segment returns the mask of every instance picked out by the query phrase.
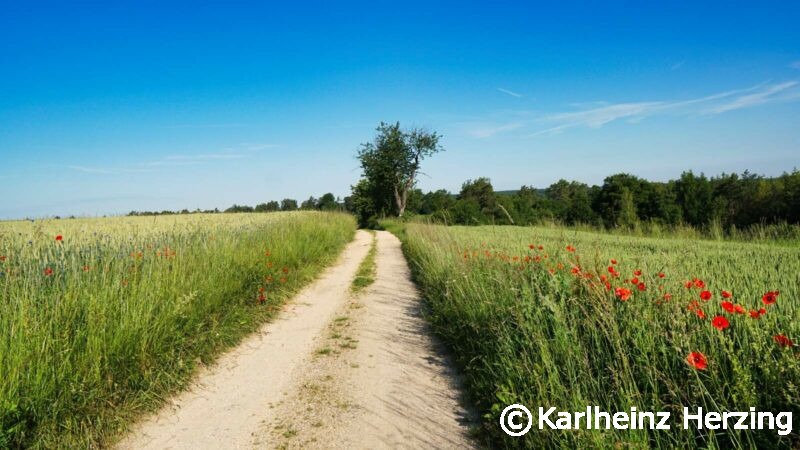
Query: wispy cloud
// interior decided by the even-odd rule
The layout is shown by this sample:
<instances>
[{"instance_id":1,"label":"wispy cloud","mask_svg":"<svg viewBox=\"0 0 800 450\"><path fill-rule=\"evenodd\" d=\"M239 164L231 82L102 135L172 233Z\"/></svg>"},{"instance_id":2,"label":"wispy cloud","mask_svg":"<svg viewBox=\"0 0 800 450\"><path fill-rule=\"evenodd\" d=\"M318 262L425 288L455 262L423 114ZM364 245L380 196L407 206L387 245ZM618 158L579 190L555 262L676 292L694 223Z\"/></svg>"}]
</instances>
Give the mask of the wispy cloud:
<instances>
[{"instance_id":1,"label":"wispy cloud","mask_svg":"<svg viewBox=\"0 0 800 450\"><path fill-rule=\"evenodd\" d=\"M760 90L749 94L739 96L722 104L709 108L706 112L713 114L718 114L739 109L755 106L778 101L788 100L796 97L797 92L793 92L790 90L799 84L796 80L788 82L767 86Z\"/></svg>"},{"instance_id":2,"label":"wispy cloud","mask_svg":"<svg viewBox=\"0 0 800 450\"><path fill-rule=\"evenodd\" d=\"M497 90L498 91L505 94L518 98L520 98L524 96L520 94L503 88L498 87Z\"/></svg>"},{"instance_id":3,"label":"wispy cloud","mask_svg":"<svg viewBox=\"0 0 800 450\"><path fill-rule=\"evenodd\" d=\"M181 154L167 155L158 159L119 167L103 167L79 165L68 165L67 169L89 174L110 175L142 173L153 172L163 167L198 165L210 162L217 162L230 161L248 158L252 156L257 152L264 149L280 147L276 144L253 144L247 143L228 148L223 151L211 153Z\"/></svg>"},{"instance_id":4,"label":"wispy cloud","mask_svg":"<svg viewBox=\"0 0 800 450\"><path fill-rule=\"evenodd\" d=\"M487 138L495 135L501 133L515 130L523 127L525 124L521 122L513 122L513 123L494 125L488 125L482 124L478 125L472 124L467 134L477 138Z\"/></svg>"},{"instance_id":5,"label":"wispy cloud","mask_svg":"<svg viewBox=\"0 0 800 450\"><path fill-rule=\"evenodd\" d=\"M141 168L114 168L92 167L83 166L75 165L70 165L66 167L72 170L90 174L107 174L112 175L116 174L133 173L143 173L152 172L152 170Z\"/></svg>"},{"instance_id":6,"label":"wispy cloud","mask_svg":"<svg viewBox=\"0 0 800 450\"><path fill-rule=\"evenodd\" d=\"M610 104L606 103L596 103L584 110L549 114L534 121L540 123L550 123L550 126L526 135L530 137L559 133L565 130L578 127L598 128L615 121L624 120L631 122L637 122L649 117L660 114L675 114L688 116L701 114L706 115L716 115L740 109L777 102L795 101L800 99L800 91L797 80L774 84L764 83L746 88L726 91L706 96L685 100L634 102Z\"/></svg>"},{"instance_id":7,"label":"wispy cloud","mask_svg":"<svg viewBox=\"0 0 800 450\"><path fill-rule=\"evenodd\" d=\"M680 69L685 63L687 61L683 60L672 65L670 69L673 71Z\"/></svg>"}]
</instances>

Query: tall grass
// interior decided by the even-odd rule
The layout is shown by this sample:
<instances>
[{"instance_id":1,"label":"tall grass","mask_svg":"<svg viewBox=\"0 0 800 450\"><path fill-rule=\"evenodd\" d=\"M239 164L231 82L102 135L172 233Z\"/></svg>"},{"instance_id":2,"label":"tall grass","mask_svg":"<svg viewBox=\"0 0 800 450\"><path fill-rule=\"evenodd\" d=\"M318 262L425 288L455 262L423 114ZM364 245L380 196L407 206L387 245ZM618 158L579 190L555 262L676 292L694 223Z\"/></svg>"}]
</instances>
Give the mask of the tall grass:
<instances>
[{"instance_id":1,"label":"tall grass","mask_svg":"<svg viewBox=\"0 0 800 450\"><path fill-rule=\"evenodd\" d=\"M356 225L350 216L330 213L279 213L64 220L0 223L0 436L0 447L76 448L100 445L124 427L136 413L156 408L165 396L184 385L197 366L209 361L273 314L284 299L317 274L352 237Z\"/></svg>"},{"instance_id":2,"label":"tall grass","mask_svg":"<svg viewBox=\"0 0 800 450\"><path fill-rule=\"evenodd\" d=\"M551 228L521 227L449 227L409 223L401 235L415 275L430 305L430 320L455 354L465 373L468 393L485 416L485 437L497 447L526 448L731 448L769 448L798 446L797 419L800 409L800 351L777 344L773 336L781 334L800 341L800 247L678 239L640 238ZM633 405L640 410L672 412L671 430L539 430L537 425L523 438L510 438L501 431L497 421L503 406L519 402L531 408L555 406L558 411L585 411L588 404L609 411L629 411ZM682 429L682 406L713 411L748 411L751 406L764 411L792 411L795 418L793 435L781 437L774 431L706 430ZM731 301L745 307L746 314L730 314L721 307L721 290L733 292ZM692 367L685 361L690 352L703 352L709 363L704 371ZM729 319L731 326L721 332L709 323L718 314ZM762 294L779 289L777 304L764 306ZM632 288L632 297L625 302L615 296L616 287ZM641 269L645 290L640 292L629 280ZM705 281L706 288L686 288L684 282L696 277ZM608 266L613 257L621 277L609 277ZM707 289L714 295L709 301L702 301L700 292ZM765 307L767 313L751 319L750 312ZM599 279L602 275L610 278L610 292ZM702 308L705 319L696 314Z\"/></svg>"}]
</instances>

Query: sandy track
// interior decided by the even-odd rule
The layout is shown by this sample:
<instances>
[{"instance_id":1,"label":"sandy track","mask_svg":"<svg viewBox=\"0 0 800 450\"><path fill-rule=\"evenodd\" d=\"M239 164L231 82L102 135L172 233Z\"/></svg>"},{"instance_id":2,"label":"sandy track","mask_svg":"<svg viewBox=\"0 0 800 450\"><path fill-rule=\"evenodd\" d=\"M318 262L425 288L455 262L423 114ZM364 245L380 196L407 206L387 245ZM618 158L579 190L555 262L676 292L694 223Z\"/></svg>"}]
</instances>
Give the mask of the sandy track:
<instances>
[{"instance_id":1,"label":"sandy track","mask_svg":"<svg viewBox=\"0 0 800 450\"><path fill-rule=\"evenodd\" d=\"M281 316L219 360L217 364L197 376L197 383L157 414L139 423L119 447L125 449L354 448L361 449L400 448L474 448L468 429L477 419L459 402L459 380L440 344L435 340L420 313L421 301L396 237L386 232L377 232L377 281L356 297L349 292L350 283L372 240L370 233L359 231L354 242L349 244L337 264L326 271L321 278L300 293Z\"/></svg>"},{"instance_id":2,"label":"sandy track","mask_svg":"<svg viewBox=\"0 0 800 450\"><path fill-rule=\"evenodd\" d=\"M349 286L360 262L368 252L371 238L368 232L359 231L354 241L348 245L336 264L325 271L319 279L299 293L275 321L266 325L232 351L222 356L218 363L198 375L196 383L188 390L180 395L158 413L135 426L131 434L118 445L123 449L185 449L224 448L229 449L250 448L253 434L264 420L270 420L270 403L278 401L293 383L292 372L311 357L317 338L331 320L333 314L349 299Z\"/></svg>"},{"instance_id":3,"label":"sandy track","mask_svg":"<svg viewBox=\"0 0 800 450\"><path fill-rule=\"evenodd\" d=\"M266 424L257 437L257 445L281 448L347 448L370 449L393 448L470 448L475 446L469 435L469 427L477 423L476 415L462 406L460 399L460 381L440 343L433 337L427 323L421 315L421 300L413 282L398 239L388 232L378 232L377 275L375 283L336 314L337 320L331 324L327 341L322 343L331 353L313 358L305 366L296 387L278 408L274 421Z\"/></svg>"}]
</instances>

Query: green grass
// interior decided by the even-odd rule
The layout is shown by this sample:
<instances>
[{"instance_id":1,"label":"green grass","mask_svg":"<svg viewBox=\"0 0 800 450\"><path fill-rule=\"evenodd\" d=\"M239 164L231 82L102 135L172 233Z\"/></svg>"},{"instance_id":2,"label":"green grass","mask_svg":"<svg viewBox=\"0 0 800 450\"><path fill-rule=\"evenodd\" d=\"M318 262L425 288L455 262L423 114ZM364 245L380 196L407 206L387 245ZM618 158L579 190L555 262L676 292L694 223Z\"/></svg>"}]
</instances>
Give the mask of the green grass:
<instances>
[{"instance_id":1,"label":"green grass","mask_svg":"<svg viewBox=\"0 0 800 450\"><path fill-rule=\"evenodd\" d=\"M375 258L377 251L377 240L374 232L371 232L372 238L370 249L368 253L360 264L356 274L351 284L351 291L354 293L358 293L375 282L376 268Z\"/></svg>"},{"instance_id":2,"label":"green grass","mask_svg":"<svg viewBox=\"0 0 800 450\"><path fill-rule=\"evenodd\" d=\"M200 363L208 363L274 314L284 300L317 275L354 236L355 221L345 214L303 213L212 215L6 222L0 223L0 435L0 447L81 448L106 444L117 436L137 414L157 408L169 394L184 386Z\"/></svg>"},{"instance_id":3,"label":"green grass","mask_svg":"<svg viewBox=\"0 0 800 450\"><path fill-rule=\"evenodd\" d=\"M751 405L761 411L791 411L795 419L800 413L800 350L779 346L772 337L780 333L800 342L800 248L795 244L773 245L688 239L632 237L549 228L523 227L447 227L408 222L400 234L414 274L429 303L429 319L455 355L465 375L468 394L485 417L483 439L498 447L525 448L756 448L792 447L800 443L796 423L792 436L780 437L775 431L705 430L682 430L682 408L702 406L707 411L748 411ZM511 438L502 433L498 424L500 410L511 403L522 403L531 409L554 406L560 411L585 411L588 404L609 411L629 411L632 405L641 410L672 412L672 430L538 430L537 424L524 438ZM733 301L750 311L765 307L768 313L755 320L747 314L728 314L721 306L720 290L732 291ZM686 361L689 352L700 351L708 358L707 370L692 369ZM685 280L702 279L714 297L706 303L700 299L701 289L684 287ZM613 288L609 292L600 280L614 257L621 277L609 279ZM709 323L718 314L730 319L730 328L720 332ZM761 296L772 289L781 291L775 306L763 306ZM633 278L639 269L647 290L640 291L625 279ZM632 297L626 302L615 297L616 287L632 288ZM705 321L687 307L696 300L706 315ZM576 247L575 253L566 251L567 245Z\"/></svg>"}]
</instances>

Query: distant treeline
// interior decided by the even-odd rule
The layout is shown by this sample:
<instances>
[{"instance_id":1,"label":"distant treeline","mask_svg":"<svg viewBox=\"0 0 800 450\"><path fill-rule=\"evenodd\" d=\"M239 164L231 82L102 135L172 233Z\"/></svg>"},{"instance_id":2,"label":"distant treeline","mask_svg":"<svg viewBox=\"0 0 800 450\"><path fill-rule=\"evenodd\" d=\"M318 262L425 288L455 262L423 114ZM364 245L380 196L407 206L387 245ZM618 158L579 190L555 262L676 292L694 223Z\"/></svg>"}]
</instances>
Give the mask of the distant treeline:
<instances>
[{"instance_id":1,"label":"distant treeline","mask_svg":"<svg viewBox=\"0 0 800 450\"><path fill-rule=\"evenodd\" d=\"M168 210L160 211L132 211L127 215L132 216L149 216L202 213L206 214L221 213L275 212L280 211L311 210L322 210L326 211L345 210L345 203L338 199L331 193L327 193L319 198L311 197L298 205L297 201L293 199L284 199L279 202L274 200L252 206L234 204L230 207L222 211L217 208L210 210L202 210L198 209L192 210L184 209L180 211L172 211Z\"/></svg>"},{"instance_id":2,"label":"distant treeline","mask_svg":"<svg viewBox=\"0 0 800 450\"><path fill-rule=\"evenodd\" d=\"M739 174L723 174L711 178L685 171L678 179L665 182L654 182L625 173L608 176L602 185L589 185L582 182L561 180L543 189L525 186L515 191L495 191L488 177L466 181L457 195L443 189L425 193L419 189L409 191L406 214L427 215L441 223L465 225L498 224L531 225L554 221L567 225L588 225L606 228L630 227L643 223L658 224L667 226L688 225L699 228L716 227L745 229L751 226L783 223L800 224L800 171L796 170L776 177L767 177L746 172ZM379 218L396 215L391 201L384 202L381 210L374 206L377 202L359 197L358 184L354 189L354 195L339 199L329 192L318 198L312 197L300 203L292 199L262 203L255 206L234 205L224 210L140 212L132 211L129 215L163 215L167 214L261 212L305 210L342 210L360 215L369 214L362 223L376 225Z\"/></svg>"},{"instance_id":3,"label":"distant treeline","mask_svg":"<svg viewBox=\"0 0 800 450\"><path fill-rule=\"evenodd\" d=\"M523 186L517 191L495 192L489 179L481 178L465 182L457 196L445 190L423 193L417 189L410 194L407 211L431 216L435 220L452 224L472 225L485 224L508 224L525 225L554 221L568 225L585 224L608 228L634 226L642 222L669 225L690 225L701 229L710 225L743 229L756 224L800 223L800 171L796 170L776 177L766 177L746 172L739 174L724 174L710 178L685 171L679 179L662 182L654 182L628 174L618 174L607 177L602 185L591 186L581 182L561 180L544 189ZM393 211L384 211L388 216Z\"/></svg>"}]
</instances>

